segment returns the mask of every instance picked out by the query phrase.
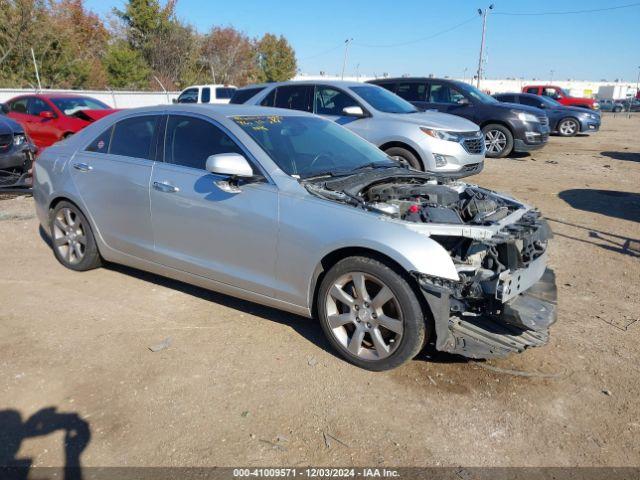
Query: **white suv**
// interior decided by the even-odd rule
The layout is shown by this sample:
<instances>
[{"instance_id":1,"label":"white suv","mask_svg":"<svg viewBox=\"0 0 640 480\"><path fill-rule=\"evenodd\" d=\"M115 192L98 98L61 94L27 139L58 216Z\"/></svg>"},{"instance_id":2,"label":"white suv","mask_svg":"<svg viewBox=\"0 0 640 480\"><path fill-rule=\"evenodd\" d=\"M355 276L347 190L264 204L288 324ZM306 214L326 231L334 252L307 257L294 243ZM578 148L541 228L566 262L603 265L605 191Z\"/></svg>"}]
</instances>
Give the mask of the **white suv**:
<instances>
[{"instance_id":1,"label":"white suv","mask_svg":"<svg viewBox=\"0 0 640 480\"><path fill-rule=\"evenodd\" d=\"M227 104L230 100L237 88L232 85L211 84L207 85L196 85L190 86L183 90L178 97L173 103L193 103L216 104Z\"/></svg>"}]
</instances>

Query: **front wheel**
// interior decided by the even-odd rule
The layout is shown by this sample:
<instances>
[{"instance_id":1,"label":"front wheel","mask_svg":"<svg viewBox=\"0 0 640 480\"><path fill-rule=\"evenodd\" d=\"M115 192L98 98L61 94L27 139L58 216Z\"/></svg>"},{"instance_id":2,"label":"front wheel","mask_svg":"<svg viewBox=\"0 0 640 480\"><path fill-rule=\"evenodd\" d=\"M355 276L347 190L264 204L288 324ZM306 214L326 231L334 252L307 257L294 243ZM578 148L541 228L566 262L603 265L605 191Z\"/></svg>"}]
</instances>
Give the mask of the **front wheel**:
<instances>
[{"instance_id":1,"label":"front wheel","mask_svg":"<svg viewBox=\"0 0 640 480\"><path fill-rule=\"evenodd\" d=\"M510 130L505 126L498 124L489 124L482 128L482 131L485 137L486 156L490 158L503 158L510 154L513 150L514 142L513 136Z\"/></svg>"},{"instance_id":2,"label":"front wheel","mask_svg":"<svg viewBox=\"0 0 640 480\"><path fill-rule=\"evenodd\" d=\"M425 313L412 288L404 277L384 263L372 258L357 256L341 260L327 272L320 286L317 308L321 325L330 343L346 360L360 367L374 371L380 371L395 368L416 356L425 344L427 336Z\"/></svg>"},{"instance_id":3,"label":"front wheel","mask_svg":"<svg viewBox=\"0 0 640 480\"><path fill-rule=\"evenodd\" d=\"M385 150L386 154L396 160L405 162L412 168L416 170L425 171L419 159L409 150L405 148L399 147L392 147Z\"/></svg>"},{"instance_id":4,"label":"front wheel","mask_svg":"<svg viewBox=\"0 0 640 480\"><path fill-rule=\"evenodd\" d=\"M560 121L558 125L558 132L561 136L566 137L570 137L574 136L578 133L580 129L579 124L577 120L573 118L565 118Z\"/></svg>"}]
</instances>

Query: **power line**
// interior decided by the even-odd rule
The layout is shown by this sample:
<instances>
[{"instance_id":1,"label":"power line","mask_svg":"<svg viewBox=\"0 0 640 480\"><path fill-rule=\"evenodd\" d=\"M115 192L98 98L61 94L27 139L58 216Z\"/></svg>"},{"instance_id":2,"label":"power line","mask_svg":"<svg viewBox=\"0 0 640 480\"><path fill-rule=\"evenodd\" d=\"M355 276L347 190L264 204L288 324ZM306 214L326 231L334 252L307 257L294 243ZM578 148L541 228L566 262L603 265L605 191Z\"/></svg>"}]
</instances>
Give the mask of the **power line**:
<instances>
[{"instance_id":1,"label":"power line","mask_svg":"<svg viewBox=\"0 0 640 480\"><path fill-rule=\"evenodd\" d=\"M338 45L330 48L319 53L299 59L301 61L313 59L324 55L330 53L343 47L344 43L342 43Z\"/></svg>"},{"instance_id":2,"label":"power line","mask_svg":"<svg viewBox=\"0 0 640 480\"><path fill-rule=\"evenodd\" d=\"M471 18L449 28L436 33L429 36L409 41L392 44L380 45L362 44L358 42L354 42L352 44L360 47L371 48L390 48L408 45L421 42L427 40L431 39L444 34L461 27L477 19L479 17L475 16Z\"/></svg>"},{"instance_id":3,"label":"power line","mask_svg":"<svg viewBox=\"0 0 640 480\"><path fill-rule=\"evenodd\" d=\"M621 9L640 6L640 2L635 2L635 3L616 6L610 7L591 9L569 11L555 12L495 12L494 15L517 16L535 16L558 15L566 15L575 14L590 13L608 11Z\"/></svg>"}]
</instances>

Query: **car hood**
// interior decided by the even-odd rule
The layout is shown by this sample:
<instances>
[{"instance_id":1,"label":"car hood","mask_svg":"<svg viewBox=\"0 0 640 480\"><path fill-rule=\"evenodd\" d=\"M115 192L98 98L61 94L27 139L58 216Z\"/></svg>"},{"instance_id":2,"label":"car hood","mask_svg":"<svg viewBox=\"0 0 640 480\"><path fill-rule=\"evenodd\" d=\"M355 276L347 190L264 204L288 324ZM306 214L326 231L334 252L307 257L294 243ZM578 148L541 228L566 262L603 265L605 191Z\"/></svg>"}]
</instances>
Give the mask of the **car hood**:
<instances>
[{"instance_id":1,"label":"car hood","mask_svg":"<svg viewBox=\"0 0 640 480\"><path fill-rule=\"evenodd\" d=\"M17 122L3 115L0 115L0 134L6 134L10 133L23 132L22 126Z\"/></svg>"},{"instance_id":2,"label":"car hood","mask_svg":"<svg viewBox=\"0 0 640 480\"><path fill-rule=\"evenodd\" d=\"M514 103L505 102L501 102L500 104L493 106L498 106L503 108L507 108L511 110L517 110L527 112L536 115L540 115L544 114L544 110L535 107Z\"/></svg>"},{"instance_id":3,"label":"car hood","mask_svg":"<svg viewBox=\"0 0 640 480\"><path fill-rule=\"evenodd\" d=\"M426 111L406 114L384 114L385 118L396 121L438 129L462 132L477 131L479 127L474 123L468 120L458 116L439 112Z\"/></svg>"}]
</instances>

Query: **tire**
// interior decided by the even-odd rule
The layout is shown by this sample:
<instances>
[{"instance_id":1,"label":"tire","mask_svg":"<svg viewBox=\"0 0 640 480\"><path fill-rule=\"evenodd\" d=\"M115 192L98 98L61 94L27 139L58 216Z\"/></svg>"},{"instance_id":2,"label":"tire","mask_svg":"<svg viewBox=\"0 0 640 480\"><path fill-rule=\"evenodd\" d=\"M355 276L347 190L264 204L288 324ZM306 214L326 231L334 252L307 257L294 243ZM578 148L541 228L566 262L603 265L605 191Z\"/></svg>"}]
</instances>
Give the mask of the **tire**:
<instances>
[{"instance_id":1,"label":"tire","mask_svg":"<svg viewBox=\"0 0 640 480\"><path fill-rule=\"evenodd\" d=\"M67 201L61 201L50 213L50 220L51 243L55 257L63 266L76 271L86 271L99 267L102 263L92 230L86 218L77 206Z\"/></svg>"},{"instance_id":2,"label":"tire","mask_svg":"<svg viewBox=\"0 0 640 480\"><path fill-rule=\"evenodd\" d=\"M424 171L424 168L419 158L413 153L409 150L401 147L391 147L385 150L386 154L393 158L397 158L405 161L409 164L411 168L421 171Z\"/></svg>"},{"instance_id":3,"label":"tire","mask_svg":"<svg viewBox=\"0 0 640 480\"><path fill-rule=\"evenodd\" d=\"M489 124L482 128L482 131L485 136L486 157L491 158L503 158L510 154L513 150L514 142L513 135L507 127L499 124Z\"/></svg>"},{"instance_id":4,"label":"tire","mask_svg":"<svg viewBox=\"0 0 640 480\"><path fill-rule=\"evenodd\" d=\"M558 123L558 127L557 127L559 135L565 137L572 137L576 135L580 130L580 125L577 119L570 117L561 119Z\"/></svg>"},{"instance_id":5,"label":"tire","mask_svg":"<svg viewBox=\"0 0 640 480\"><path fill-rule=\"evenodd\" d=\"M317 299L317 311L323 331L335 350L350 363L371 371L382 371L395 368L412 359L419 353L428 340L427 326L425 313L415 293L403 275L384 263L370 257L354 256L339 261L326 274L321 283ZM361 288L355 285L364 285L364 295Z\"/></svg>"}]
</instances>

